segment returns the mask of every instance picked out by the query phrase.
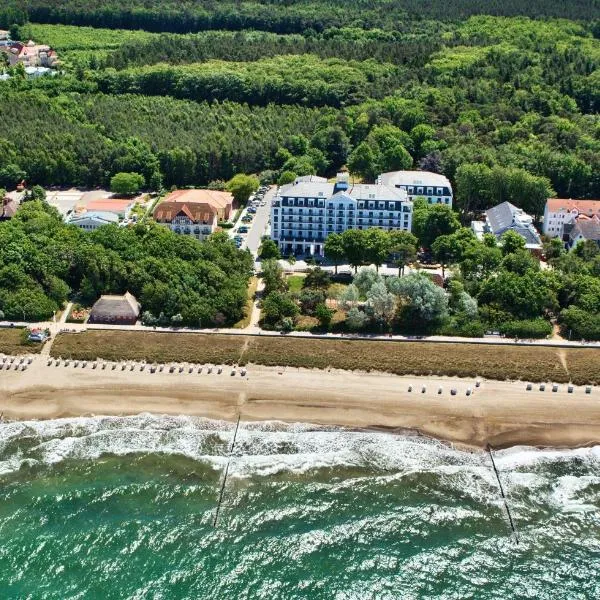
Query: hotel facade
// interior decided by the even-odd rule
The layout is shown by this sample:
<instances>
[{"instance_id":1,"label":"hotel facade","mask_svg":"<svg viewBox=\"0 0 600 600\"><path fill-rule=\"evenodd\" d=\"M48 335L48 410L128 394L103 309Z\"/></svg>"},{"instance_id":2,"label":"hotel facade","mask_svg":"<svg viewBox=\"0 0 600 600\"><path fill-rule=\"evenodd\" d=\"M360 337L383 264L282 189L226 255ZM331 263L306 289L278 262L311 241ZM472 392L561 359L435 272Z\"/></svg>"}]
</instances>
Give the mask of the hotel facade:
<instances>
[{"instance_id":1,"label":"hotel facade","mask_svg":"<svg viewBox=\"0 0 600 600\"><path fill-rule=\"evenodd\" d=\"M271 208L271 238L276 241L283 255L324 255L324 246L327 236L332 233L342 233L349 229L361 229L378 228L388 231L393 230L411 231L413 205L405 190L397 189L381 184L350 184L348 173L339 173L334 184L317 178L299 178L293 183L280 188Z\"/></svg>"}]
</instances>

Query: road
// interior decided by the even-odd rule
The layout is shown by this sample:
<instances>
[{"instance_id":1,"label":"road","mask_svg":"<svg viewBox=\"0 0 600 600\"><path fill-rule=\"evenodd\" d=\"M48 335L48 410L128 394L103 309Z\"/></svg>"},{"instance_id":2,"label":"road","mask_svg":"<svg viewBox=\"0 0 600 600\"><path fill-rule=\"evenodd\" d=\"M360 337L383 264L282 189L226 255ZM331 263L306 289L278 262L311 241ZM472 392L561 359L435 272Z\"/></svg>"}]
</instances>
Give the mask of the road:
<instances>
[{"instance_id":1,"label":"road","mask_svg":"<svg viewBox=\"0 0 600 600\"><path fill-rule=\"evenodd\" d=\"M267 192L264 197L265 205L258 208L253 220L252 225L246 238L244 247L248 248L256 259L258 251L262 238L266 231L269 223L271 206L273 200L275 196L276 186L272 186Z\"/></svg>"}]
</instances>

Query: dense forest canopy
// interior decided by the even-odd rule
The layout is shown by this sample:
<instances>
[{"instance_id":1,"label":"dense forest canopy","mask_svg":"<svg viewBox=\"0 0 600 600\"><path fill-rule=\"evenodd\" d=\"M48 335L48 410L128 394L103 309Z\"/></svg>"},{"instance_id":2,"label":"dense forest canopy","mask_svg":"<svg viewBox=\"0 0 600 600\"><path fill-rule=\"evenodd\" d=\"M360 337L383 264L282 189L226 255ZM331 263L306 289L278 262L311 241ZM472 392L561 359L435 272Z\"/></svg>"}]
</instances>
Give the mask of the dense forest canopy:
<instances>
[{"instance_id":1,"label":"dense forest canopy","mask_svg":"<svg viewBox=\"0 0 600 600\"><path fill-rule=\"evenodd\" d=\"M331 27L356 26L368 29L379 27L394 29L405 20L427 18L441 20L465 19L472 15L485 14L502 16L559 17L575 20L596 19L600 17L600 6L596 0L529 0L452 0L424 2L420 0L267 0L252 2L216 2L212 0L132 0L125 5L114 0L101 0L91 3L86 0L65 0L49 3L45 0L8 0L0 13L0 25L26 21L106 27L182 33L213 29L239 30L252 28L281 33L300 33L310 29L318 32Z\"/></svg>"},{"instance_id":2,"label":"dense forest canopy","mask_svg":"<svg viewBox=\"0 0 600 600\"><path fill-rule=\"evenodd\" d=\"M86 305L93 303L101 294L132 292L142 304L142 310L168 324L174 315L181 315L181 322L193 326L234 323L242 317L247 298L247 285L253 263L251 254L237 250L225 234L213 236L210 241L200 244L188 236L180 236L159 225L139 225L133 228L121 228L111 224L89 233L75 226L65 224L57 211L40 201L26 202L13 220L0 224L0 309L8 320L48 320L69 297Z\"/></svg>"}]
</instances>

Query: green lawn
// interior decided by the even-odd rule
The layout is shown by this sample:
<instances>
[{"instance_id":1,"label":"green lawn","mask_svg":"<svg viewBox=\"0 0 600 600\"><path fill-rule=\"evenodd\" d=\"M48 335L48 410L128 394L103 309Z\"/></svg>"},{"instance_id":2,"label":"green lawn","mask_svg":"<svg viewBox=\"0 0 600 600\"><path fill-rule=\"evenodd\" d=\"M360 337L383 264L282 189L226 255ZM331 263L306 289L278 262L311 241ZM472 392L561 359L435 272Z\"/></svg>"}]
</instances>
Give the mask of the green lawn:
<instances>
[{"instance_id":1,"label":"green lawn","mask_svg":"<svg viewBox=\"0 0 600 600\"><path fill-rule=\"evenodd\" d=\"M292 293L299 293L302 289L303 284L305 277L302 275L292 275L287 278L287 282L289 287L289 291Z\"/></svg>"}]
</instances>

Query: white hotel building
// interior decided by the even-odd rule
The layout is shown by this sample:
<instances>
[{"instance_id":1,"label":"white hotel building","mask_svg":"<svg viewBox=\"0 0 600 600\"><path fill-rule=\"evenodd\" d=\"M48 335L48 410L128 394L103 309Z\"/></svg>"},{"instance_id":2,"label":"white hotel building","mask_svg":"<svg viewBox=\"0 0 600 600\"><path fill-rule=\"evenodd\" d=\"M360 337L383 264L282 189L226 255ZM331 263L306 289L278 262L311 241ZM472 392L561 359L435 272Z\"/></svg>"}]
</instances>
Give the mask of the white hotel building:
<instances>
[{"instance_id":1,"label":"white hotel building","mask_svg":"<svg viewBox=\"0 0 600 600\"><path fill-rule=\"evenodd\" d=\"M443 204L452 207L453 199L453 191L449 180L443 175L431 172L423 171L396 171L381 174L378 179L378 183L394 188L406 191L409 200L413 200L418 197L422 197L426 199L429 204Z\"/></svg>"},{"instance_id":2,"label":"white hotel building","mask_svg":"<svg viewBox=\"0 0 600 600\"><path fill-rule=\"evenodd\" d=\"M284 255L297 254L323 255L325 238L331 233L341 233L348 229L367 229L375 227L385 230L411 230L413 205L409 199L406 191L381 184L350 184L348 173L339 173L335 183L329 183L322 178L310 177L301 177L291 184L282 186L272 205L271 212L271 238L278 243L279 248Z\"/></svg>"}]
</instances>

